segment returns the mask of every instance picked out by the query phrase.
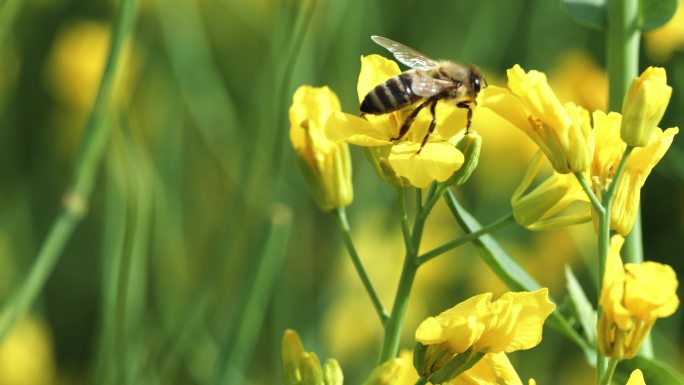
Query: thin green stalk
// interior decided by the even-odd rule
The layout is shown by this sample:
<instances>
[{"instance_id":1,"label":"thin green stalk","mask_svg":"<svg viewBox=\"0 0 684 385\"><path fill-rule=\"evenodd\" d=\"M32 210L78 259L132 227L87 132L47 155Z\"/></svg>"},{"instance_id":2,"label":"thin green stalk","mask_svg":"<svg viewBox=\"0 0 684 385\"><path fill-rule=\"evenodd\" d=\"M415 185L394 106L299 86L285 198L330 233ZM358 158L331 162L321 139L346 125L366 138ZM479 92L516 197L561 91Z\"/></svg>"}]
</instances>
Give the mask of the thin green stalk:
<instances>
[{"instance_id":1,"label":"thin green stalk","mask_svg":"<svg viewBox=\"0 0 684 385\"><path fill-rule=\"evenodd\" d=\"M84 130L84 136L81 142L72 182L63 199L63 206L39 251L35 261L25 280L4 307L0 317L0 341L4 339L15 324L29 309L50 275L71 235L86 213L89 198L109 135L110 125L102 120L108 108L122 46L131 29L135 16L135 0L121 0L114 23L108 56L94 104Z\"/></svg>"},{"instance_id":2,"label":"thin green stalk","mask_svg":"<svg viewBox=\"0 0 684 385\"><path fill-rule=\"evenodd\" d=\"M618 361L614 359L610 359L609 358L607 367L605 372L599 383L599 385L610 385L611 383L612 378L616 368Z\"/></svg>"},{"instance_id":3,"label":"thin green stalk","mask_svg":"<svg viewBox=\"0 0 684 385\"><path fill-rule=\"evenodd\" d=\"M339 228L345 245L351 258L353 264L373 304L373 306L382 324L384 325L389 317L371 283L354 245L352 238L349 224L347 219L345 207L341 207L336 210Z\"/></svg>"},{"instance_id":4,"label":"thin green stalk","mask_svg":"<svg viewBox=\"0 0 684 385\"><path fill-rule=\"evenodd\" d=\"M391 314L385 325L385 332L381 355L380 362L384 362L391 358L395 357L398 351L403 320L408 306L408 301L418 266L415 261L416 255L411 251L407 251L405 257L402 271Z\"/></svg>"},{"instance_id":5,"label":"thin green stalk","mask_svg":"<svg viewBox=\"0 0 684 385\"><path fill-rule=\"evenodd\" d=\"M414 249L411 239L411 234L408 223L408 215L406 207L406 199L404 189L403 187L396 187L400 216L400 223L404 240L405 246L406 251Z\"/></svg>"},{"instance_id":6,"label":"thin green stalk","mask_svg":"<svg viewBox=\"0 0 684 385\"><path fill-rule=\"evenodd\" d=\"M434 249L424 254L418 258L418 263L422 264L442 254L483 235L491 233L498 229L514 222L514 217L512 212L501 218L500 218L476 231L460 237Z\"/></svg>"},{"instance_id":7,"label":"thin green stalk","mask_svg":"<svg viewBox=\"0 0 684 385\"><path fill-rule=\"evenodd\" d=\"M576 172L575 175L578 181L582 187L585 193L590 200L595 211L600 214L605 210L598 198L594 193L585 178L583 174L579 172Z\"/></svg>"}]
</instances>

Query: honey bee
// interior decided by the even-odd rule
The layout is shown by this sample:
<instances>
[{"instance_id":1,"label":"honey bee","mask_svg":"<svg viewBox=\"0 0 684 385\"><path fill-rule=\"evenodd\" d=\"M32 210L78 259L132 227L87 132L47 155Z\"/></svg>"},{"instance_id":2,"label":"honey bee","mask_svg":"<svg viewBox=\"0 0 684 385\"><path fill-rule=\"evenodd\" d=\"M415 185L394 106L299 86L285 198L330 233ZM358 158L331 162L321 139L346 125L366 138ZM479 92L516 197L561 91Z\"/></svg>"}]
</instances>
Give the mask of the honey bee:
<instances>
[{"instance_id":1,"label":"honey bee","mask_svg":"<svg viewBox=\"0 0 684 385\"><path fill-rule=\"evenodd\" d=\"M379 36L371 36L372 40L392 53L397 60L412 69L391 78L372 89L365 97L360 107L362 116L366 114L384 114L399 110L422 100L412 111L401 126L398 136L390 140L397 141L404 137L418 114L424 108L429 106L432 117L427 134L423 139L418 154L423 147L436 126L435 106L439 100L445 100L453 102L457 107L467 109L466 133L470 127L472 118L472 106L477 104L476 98L481 89L487 86L485 79L478 68L472 64L468 66L452 61L437 61L407 46L387 38Z\"/></svg>"}]
</instances>

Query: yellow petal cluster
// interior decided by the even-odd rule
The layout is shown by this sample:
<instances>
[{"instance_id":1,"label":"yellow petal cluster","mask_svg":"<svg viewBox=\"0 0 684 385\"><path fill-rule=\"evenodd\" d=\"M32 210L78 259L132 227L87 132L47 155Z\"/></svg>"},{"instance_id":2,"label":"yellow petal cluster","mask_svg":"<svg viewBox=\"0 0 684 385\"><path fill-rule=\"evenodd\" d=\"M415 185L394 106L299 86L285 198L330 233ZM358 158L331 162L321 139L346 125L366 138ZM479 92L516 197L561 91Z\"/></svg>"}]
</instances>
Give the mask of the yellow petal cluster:
<instances>
[{"instance_id":1,"label":"yellow petal cluster","mask_svg":"<svg viewBox=\"0 0 684 385\"><path fill-rule=\"evenodd\" d=\"M528 135L540 148L550 161L554 169L559 173L583 172L587 170L591 162L593 149L593 138L588 111L572 103L561 103L550 87L544 74L533 70L526 73L518 64L507 71L509 90L490 86L483 91L483 106L492 110Z\"/></svg>"},{"instance_id":2,"label":"yellow petal cluster","mask_svg":"<svg viewBox=\"0 0 684 385\"><path fill-rule=\"evenodd\" d=\"M673 89L667 85L666 69L657 67L648 67L641 75L632 82L623 103L622 110L623 118L621 128L621 137L626 144L633 147L642 147L648 145L657 134L659 124L668 105Z\"/></svg>"},{"instance_id":3,"label":"yellow petal cluster","mask_svg":"<svg viewBox=\"0 0 684 385\"><path fill-rule=\"evenodd\" d=\"M427 132L431 117L427 109L419 114L405 138L398 143L390 140L398 135L402 123L411 111L411 107L399 111L380 115L366 115L364 119L351 114L334 113L326 130L328 137L335 141L344 142L371 148L370 157L381 178L392 185L410 185L421 188L426 187L434 181L443 182L447 180L460 168L464 161L463 154L448 141L466 126L466 111L445 103L438 103L436 110L437 122L435 131L419 154L420 144ZM378 55L361 57L361 69L357 86L358 95L360 102L371 89L388 79L402 73L395 62Z\"/></svg>"},{"instance_id":4,"label":"yellow petal cluster","mask_svg":"<svg viewBox=\"0 0 684 385\"><path fill-rule=\"evenodd\" d=\"M418 370L420 374L425 375L433 373L442 367L456 355L467 351L485 353L509 352L532 348L541 342L543 323L556 306L548 300L548 289L544 288L533 292L508 292L495 301L491 302L492 294L488 293L475 296L434 317L429 317L420 324L415 333L415 340L426 347L424 362Z\"/></svg>"},{"instance_id":5,"label":"yellow petal cluster","mask_svg":"<svg viewBox=\"0 0 684 385\"><path fill-rule=\"evenodd\" d=\"M660 161L671 145L674 137L680 131L675 127L663 131L658 128L655 129L651 142L647 146L635 148L628 159L623 173L616 188L611 209L611 228L622 235L628 234L634 223L639 205L641 189L654 166ZM621 115L613 112L606 114L597 110L593 115L596 146L591 168L593 190L600 196L612 181L616 170L627 145L620 138Z\"/></svg>"},{"instance_id":6,"label":"yellow petal cluster","mask_svg":"<svg viewBox=\"0 0 684 385\"><path fill-rule=\"evenodd\" d=\"M680 303L676 291L678 283L674 270L670 266L649 261L638 264L627 264L623 266L619 253L625 239L618 235L612 238L606 262L606 268L600 302L603 312L599 321L599 348L607 356L617 359L631 358L636 354L643 340L649 332L656 319L669 316L674 313Z\"/></svg>"},{"instance_id":7,"label":"yellow petal cluster","mask_svg":"<svg viewBox=\"0 0 684 385\"><path fill-rule=\"evenodd\" d=\"M351 179L352 173L351 160L347 143L338 143L329 139L326 135L326 128L330 123L330 117L341 110L338 98L328 87L317 88L309 86L301 86L295 92L292 105L289 110L290 126L290 140L297 154L299 165L304 175L309 189L319 207L326 211L349 205L353 198L353 191Z\"/></svg>"},{"instance_id":8,"label":"yellow petal cluster","mask_svg":"<svg viewBox=\"0 0 684 385\"><path fill-rule=\"evenodd\" d=\"M533 159L522 181L513 194L511 200L514 216L517 222L530 230L546 230L585 222L591 220L591 207L588 199L581 186L573 174L561 174L554 172L531 190L530 187L542 168L545 159L539 151Z\"/></svg>"},{"instance_id":9,"label":"yellow petal cluster","mask_svg":"<svg viewBox=\"0 0 684 385\"><path fill-rule=\"evenodd\" d=\"M281 345L281 363L283 371L284 385L343 385L343 372L338 362L334 359L328 359L322 367L318 357L314 352L306 352L299 336L296 331L289 329L284 332Z\"/></svg>"}]
</instances>

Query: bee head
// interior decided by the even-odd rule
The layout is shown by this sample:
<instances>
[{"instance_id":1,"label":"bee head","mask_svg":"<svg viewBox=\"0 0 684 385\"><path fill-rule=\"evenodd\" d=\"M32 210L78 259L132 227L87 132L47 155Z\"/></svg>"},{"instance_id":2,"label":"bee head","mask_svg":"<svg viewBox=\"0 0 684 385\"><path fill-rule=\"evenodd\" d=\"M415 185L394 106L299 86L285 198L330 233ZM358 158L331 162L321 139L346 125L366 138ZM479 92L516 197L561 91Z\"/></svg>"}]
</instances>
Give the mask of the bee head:
<instances>
[{"instance_id":1,"label":"bee head","mask_svg":"<svg viewBox=\"0 0 684 385\"><path fill-rule=\"evenodd\" d=\"M487 83L479 69L475 66L470 65L469 71L469 79L471 91L471 95L474 100L481 90L487 86Z\"/></svg>"}]
</instances>

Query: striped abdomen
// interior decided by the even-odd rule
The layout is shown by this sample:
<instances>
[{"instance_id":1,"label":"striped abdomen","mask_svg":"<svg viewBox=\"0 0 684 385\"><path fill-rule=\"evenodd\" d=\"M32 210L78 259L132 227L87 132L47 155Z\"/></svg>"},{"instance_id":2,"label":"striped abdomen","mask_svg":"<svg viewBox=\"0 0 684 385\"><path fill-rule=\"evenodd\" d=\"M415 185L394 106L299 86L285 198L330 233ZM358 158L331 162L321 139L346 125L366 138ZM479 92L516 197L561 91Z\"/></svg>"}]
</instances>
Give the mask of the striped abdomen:
<instances>
[{"instance_id":1,"label":"striped abdomen","mask_svg":"<svg viewBox=\"0 0 684 385\"><path fill-rule=\"evenodd\" d=\"M411 89L412 77L411 72L406 72L391 78L377 86L366 95L360 107L362 113L373 114L380 114L392 112L398 110L411 104L423 98L414 94Z\"/></svg>"}]
</instances>

